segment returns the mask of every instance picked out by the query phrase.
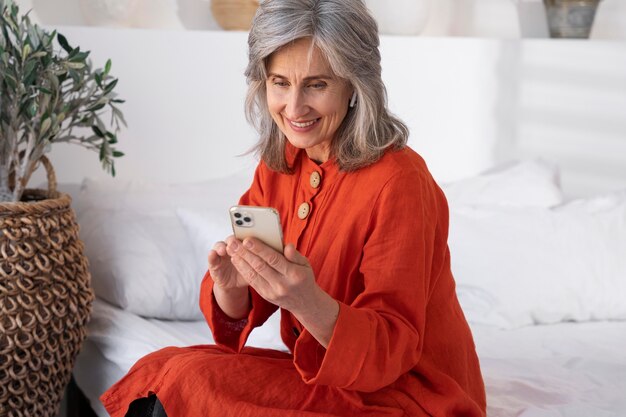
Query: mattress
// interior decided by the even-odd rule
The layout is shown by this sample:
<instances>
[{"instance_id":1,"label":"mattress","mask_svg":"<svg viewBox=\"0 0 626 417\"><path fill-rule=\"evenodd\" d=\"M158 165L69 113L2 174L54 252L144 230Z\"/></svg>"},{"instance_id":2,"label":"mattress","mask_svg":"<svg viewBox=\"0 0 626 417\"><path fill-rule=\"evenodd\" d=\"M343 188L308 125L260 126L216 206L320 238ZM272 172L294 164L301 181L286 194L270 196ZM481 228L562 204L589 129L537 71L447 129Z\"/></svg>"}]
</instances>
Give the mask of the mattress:
<instances>
[{"instance_id":1,"label":"mattress","mask_svg":"<svg viewBox=\"0 0 626 417\"><path fill-rule=\"evenodd\" d=\"M604 322L570 323L525 327L513 330L501 330L493 327L473 325L472 329L487 389L488 417L557 417L608 417L626 416L626 322ZM157 349L167 346L184 346L214 342L206 322L187 322L146 319L119 309L100 300L96 300L87 339L77 360L74 375L78 385L90 401L95 412L100 416L108 415L97 398L111 385L124 375L137 359ZM278 336L279 317L276 313L263 327L254 330L248 341L248 345L285 350Z\"/></svg>"}]
</instances>

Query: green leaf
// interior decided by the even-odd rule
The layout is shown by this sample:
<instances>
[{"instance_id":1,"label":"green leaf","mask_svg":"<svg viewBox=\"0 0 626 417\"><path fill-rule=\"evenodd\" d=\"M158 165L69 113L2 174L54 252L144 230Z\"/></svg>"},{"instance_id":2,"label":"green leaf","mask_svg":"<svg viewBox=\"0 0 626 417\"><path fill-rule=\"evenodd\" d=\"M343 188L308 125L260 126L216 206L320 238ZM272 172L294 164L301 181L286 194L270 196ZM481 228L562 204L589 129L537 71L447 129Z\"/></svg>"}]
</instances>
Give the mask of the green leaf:
<instances>
[{"instance_id":1,"label":"green leaf","mask_svg":"<svg viewBox=\"0 0 626 417\"><path fill-rule=\"evenodd\" d=\"M105 66L104 73L105 76L109 74L112 64L112 63L111 59L108 59Z\"/></svg>"},{"instance_id":2,"label":"green leaf","mask_svg":"<svg viewBox=\"0 0 626 417\"><path fill-rule=\"evenodd\" d=\"M65 36L64 36L60 33L58 33L57 36L57 40L63 49L69 54L71 53L73 49L72 48L69 44Z\"/></svg>"},{"instance_id":3,"label":"green leaf","mask_svg":"<svg viewBox=\"0 0 626 417\"><path fill-rule=\"evenodd\" d=\"M80 62L73 62L69 61L71 62L66 62L66 64L65 64L68 68L77 69L83 69L85 66L85 64Z\"/></svg>"},{"instance_id":4,"label":"green leaf","mask_svg":"<svg viewBox=\"0 0 626 417\"><path fill-rule=\"evenodd\" d=\"M47 118L42 122L41 127L41 136L45 135L45 134L48 130L50 127L52 123L52 120L49 118Z\"/></svg>"},{"instance_id":5,"label":"green leaf","mask_svg":"<svg viewBox=\"0 0 626 417\"><path fill-rule=\"evenodd\" d=\"M105 135L109 138L109 144L114 144L118 143L118 140L116 135L112 133L107 131Z\"/></svg>"},{"instance_id":6,"label":"green leaf","mask_svg":"<svg viewBox=\"0 0 626 417\"><path fill-rule=\"evenodd\" d=\"M35 116L37 113L38 108L36 103L34 101L28 108L28 113L30 116L31 117L35 117Z\"/></svg>"},{"instance_id":7,"label":"green leaf","mask_svg":"<svg viewBox=\"0 0 626 417\"><path fill-rule=\"evenodd\" d=\"M102 75L101 77L100 73L96 72L94 75L96 82L97 85L101 88L102 88Z\"/></svg>"},{"instance_id":8,"label":"green leaf","mask_svg":"<svg viewBox=\"0 0 626 417\"><path fill-rule=\"evenodd\" d=\"M78 53L70 58L70 62L84 62L86 60L90 53L89 51L85 52L82 52Z\"/></svg>"},{"instance_id":9,"label":"green leaf","mask_svg":"<svg viewBox=\"0 0 626 417\"><path fill-rule=\"evenodd\" d=\"M98 137L102 138L106 137L105 136L98 126L93 125L92 128L93 131Z\"/></svg>"},{"instance_id":10,"label":"green leaf","mask_svg":"<svg viewBox=\"0 0 626 417\"><path fill-rule=\"evenodd\" d=\"M24 72L25 76L23 81L25 85L32 85L35 80L37 75L36 70L37 62L32 60L28 61L24 69Z\"/></svg>"},{"instance_id":11,"label":"green leaf","mask_svg":"<svg viewBox=\"0 0 626 417\"><path fill-rule=\"evenodd\" d=\"M100 110L105 107L106 103L98 103L94 105L88 108L87 107L87 111L91 111L94 112Z\"/></svg>"},{"instance_id":12,"label":"green leaf","mask_svg":"<svg viewBox=\"0 0 626 417\"><path fill-rule=\"evenodd\" d=\"M45 37L45 43L44 43L46 48L50 47L55 37L57 37L57 32L55 29L50 35Z\"/></svg>"},{"instance_id":13,"label":"green leaf","mask_svg":"<svg viewBox=\"0 0 626 417\"><path fill-rule=\"evenodd\" d=\"M114 80L108 84L106 86L105 91L104 89L106 95L107 94L111 92L114 89L118 82L118 79L116 79Z\"/></svg>"},{"instance_id":14,"label":"green leaf","mask_svg":"<svg viewBox=\"0 0 626 417\"><path fill-rule=\"evenodd\" d=\"M52 73L49 73L48 75L48 79L50 82L52 91L57 91L59 90L60 82L56 74Z\"/></svg>"},{"instance_id":15,"label":"green leaf","mask_svg":"<svg viewBox=\"0 0 626 417\"><path fill-rule=\"evenodd\" d=\"M71 68L68 71L69 74L73 81L75 90L79 88L81 83L81 78L78 72Z\"/></svg>"},{"instance_id":16,"label":"green leaf","mask_svg":"<svg viewBox=\"0 0 626 417\"><path fill-rule=\"evenodd\" d=\"M40 45L40 39L39 34L36 29L38 28L34 25L29 25L28 24L27 29L29 40L32 45L33 49L38 49Z\"/></svg>"},{"instance_id":17,"label":"green leaf","mask_svg":"<svg viewBox=\"0 0 626 417\"><path fill-rule=\"evenodd\" d=\"M48 55L47 51L39 51L30 55L30 59L40 58Z\"/></svg>"},{"instance_id":18,"label":"green leaf","mask_svg":"<svg viewBox=\"0 0 626 417\"><path fill-rule=\"evenodd\" d=\"M52 91L47 88L40 86L38 86L34 87L40 91L45 94L52 95L53 93Z\"/></svg>"},{"instance_id":19,"label":"green leaf","mask_svg":"<svg viewBox=\"0 0 626 417\"><path fill-rule=\"evenodd\" d=\"M123 152L114 150L112 153L113 157L123 157L125 154Z\"/></svg>"},{"instance_id":20,"label":"green leaf","mask_svg":"<svg viewBox=\"0 0 626 417\"><path fill-rule=\"evenodd\" d=\"M25 45L24 46L22 52L22 61L24 62L28 57L28 56L32 51L31 45L27 44Z\"/></svg>"},{"instance_id":21,"label":"green leaf","mask_svg":"<svg viewBox=\"0 0 626 417\"><path fill-rule=\"evenodd\" d=\"M11 87L14 92L17 88L17 80L7 73L5 73L4 78L5 76L5 81L9 87Z\"/></svg>"},{"instance_id":22,"label":"green leaf","mask_svg":"<svg viewBox=\"0 0 626 417\"><path fill-rule=\"evenodd\" d=\"M117 99L112 99L114 100L110 100L114 103L123 103L127 102L125 100Z\"/></svg>"},{"instance_id":23,"label":"green leaf","mask_svg":"<svg viewBox=\"0 0 626 417\"><path fill-rule=\"evenodd\" d=\"M114 116L120 120L123 124L123 125L127 127L127 124L122 112L116 107L115 106L111 106L113 113Z\"/></svg>"}]
</instances>

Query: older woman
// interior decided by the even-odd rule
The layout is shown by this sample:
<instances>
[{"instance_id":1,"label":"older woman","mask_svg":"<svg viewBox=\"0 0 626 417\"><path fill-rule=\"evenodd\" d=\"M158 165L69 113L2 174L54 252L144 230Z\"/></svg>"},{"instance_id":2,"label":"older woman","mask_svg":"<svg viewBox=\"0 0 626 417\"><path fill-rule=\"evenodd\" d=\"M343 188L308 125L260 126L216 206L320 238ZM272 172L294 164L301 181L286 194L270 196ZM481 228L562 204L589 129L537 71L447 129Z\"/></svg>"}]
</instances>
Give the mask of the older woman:
<instances>
[{"instance_id":1,"label":"older woman","mask_svg":"<svg viewBox=\"0 0 626 417\"><path fill-rule=\"evenodd\" d=\"M252 186L241 198L240 204L275 207L280 213L286 245L283 254L254 239L239 241L232 236L217 244L208 256L209 268L202 285L201 306L218 345L162 349L142 359L101 398L111 415L219 416L485 416L485 393L472 337L456 297L447 244L448 212L445 197L430 175L423 160L406 145L407 127L387 111L378 47L377 26L361 0L267 0L261 3L249 36L249 50L247 115L261 133L257 148L261 158ZM263 324L276 309L281 308L281 336L290 353L244 347L251 330Z\"/></svg>"}]
</instances>

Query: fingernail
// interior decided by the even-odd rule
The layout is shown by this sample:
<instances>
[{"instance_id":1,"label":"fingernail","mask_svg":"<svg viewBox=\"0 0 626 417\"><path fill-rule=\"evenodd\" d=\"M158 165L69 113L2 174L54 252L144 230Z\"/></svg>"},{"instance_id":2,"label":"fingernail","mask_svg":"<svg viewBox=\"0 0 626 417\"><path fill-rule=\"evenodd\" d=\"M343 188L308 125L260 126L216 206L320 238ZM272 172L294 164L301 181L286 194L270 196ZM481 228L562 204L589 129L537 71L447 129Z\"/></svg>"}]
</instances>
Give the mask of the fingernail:
<instances>
[{"instance_id":1,"label":"fingernail","mask_svg":"<svg viewBox=\"0 0 626 417\"><path fill-rule=\"evenodd\" d=\"M244 242L244 246L247 248L252 248L253 246L253 244L251 240L247 239Z\"/></svg>"},{"instance_id":2,"label":"fingernail","mask_svg":"<svg viewBox=\"0 0 626 417\"><path fill-rule=\"evenodd\" d=\"M231 249L236 252L237 250L238 252L239 247L239 243L237 241L233 241L232 243L231 241Z\"/></svg>"}]
</instances>

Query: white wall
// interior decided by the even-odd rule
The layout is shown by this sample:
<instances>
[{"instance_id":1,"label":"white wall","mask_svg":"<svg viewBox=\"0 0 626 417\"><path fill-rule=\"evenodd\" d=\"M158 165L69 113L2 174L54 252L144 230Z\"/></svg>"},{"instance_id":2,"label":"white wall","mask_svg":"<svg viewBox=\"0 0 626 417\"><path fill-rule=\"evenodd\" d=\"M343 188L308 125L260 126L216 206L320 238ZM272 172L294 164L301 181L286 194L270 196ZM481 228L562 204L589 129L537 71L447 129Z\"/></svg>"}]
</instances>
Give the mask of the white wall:
<instances>
[{"instance_id":1,"label":"white wall","mask_svg":"<svg viewBox=\"0 0 626 417\"><path fill-rule=\"evenodd\" d=\"M434 0L424 37L382 37L384 77L389 91L390 107L408 122L412 130L412 144L426 156L435 175L444 182L477 172L498 160L521 156L538 156L556 161L564 170L563 181L570 195L582 195L626 186L626 42L606 42L601 39L626 39L626 0L602 0L590 41L538 40L516 41L521 36L517 5L541 7L541 0ZM160 27L167 31L87 29L81 9L80 0L16 0L25 9L34 6L35 17L49 26L67 25L61 31L90 50L97 65L112 56L115 73L121 77L118 89L128 101L124 108L131 127L124 133L122 147L128 156L119 161L118 171L122 177L152 177L178 181L231 172L239 168L243 159L234 157L254 142L254 134L244 121L242 107L245 85L242 74L245 63L245 32L229 33L218 31L186 31L177 29L218 29L210 13L210 0L136 0L138 9L124 24L137 27ZM72 146L52 153L62 161L58 170L61 181L78 182L83 175L100 176L94 156ZM196 145L202 141L210 142L201 153L175 151L190 161L182 166L171 170L172 149Z\"/></svg>"},{"instance_id":2,"label":"white wall","mask_svg":"<svg viewBox=\"0 0 626 417\"><path fill-rule=\"evenodd\" d=\"M89 49L95 66L102 66L109 57L113 62L111 74L120 78L116 90L127 102L121 105L129 126L121 133L119 147L127 155L117 160L116 166L121 179L140 178L174 182L204 179L231 173L248 166L237 155L244 153L253 145L256 136L246 122L243 111L243 103L246 87L243 72L247 63L246 46L247 37L245 33L172 31L75 27L59 28L72 44L78 41L83 49ZM80 182L84 176L106 177L99 167L97 154L71 144L54 146L51 154L60 182Z\"/></svg>"},{"instance_id":3,"label":"white wall","mask_svg":"<svg viewBox=\"0 0 626 417\"><path fill-rule=\"evenodd\" d=\"M563 180L569 195L590 194L626 186L626 43L603 41L503 40L471 38L432 38L382 36L383 77L388 89L390 108L407 122L411 130L411 145L424 155L435 177L443 182L474 174L500 161L523 156L537 156L557 162L564 168ZM196 180L224 175L253 166L252 158L237 158L254 143L256 136L244 119L243 104L246 86L243 74L246 63L246 33L240 32L200 31L116 30L80 27L60 28L71 42L79 41L82 49L90 49L95 66L102 65L110 56L114 63L112 73L120 78L118 91L128 101L122 106L130 126L120 136L120 147L126 154L118 163L119 178L148 178L172 182ZM97 155L74 146L55 146L51 154L61 182L80 182L84 176L104 177L97 162Z\"/></svg>"},{"instance_id":4,"label":"white wall","mask_svg":"<svg viewBox=\"0 0 626 417\"><path fill-rule=\"evenodd\" d=\"M570 43L555 43L547 41L523 42L519 51L519 60L516 66L503 62L502 71L518 69L519 77L518 82L512 86L508 93L516 102L513 115L517 125L515 140L516 151L521 156L539 154L558 163L563 171L563 186L573 194L589 194L602 190L608 190L626 187L626 42ZM509 99L503 88L503 101Z\"/></svg>"}]
</instances>

